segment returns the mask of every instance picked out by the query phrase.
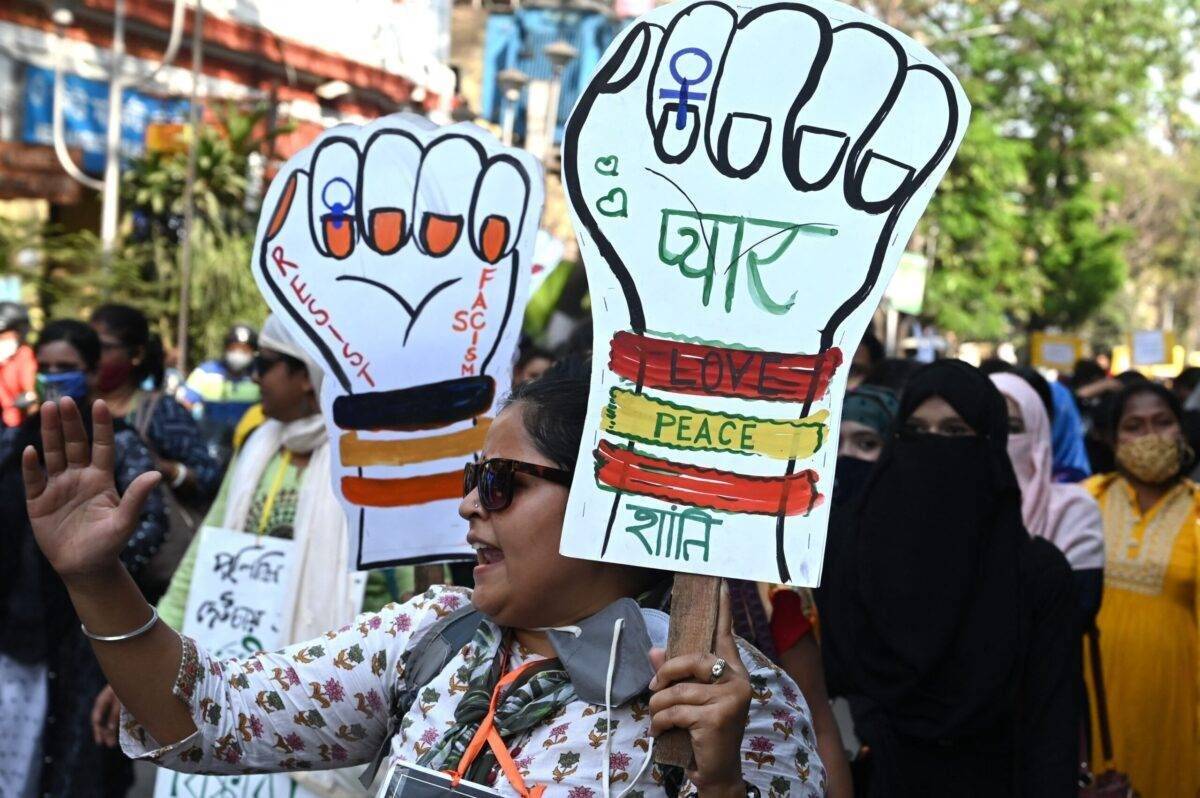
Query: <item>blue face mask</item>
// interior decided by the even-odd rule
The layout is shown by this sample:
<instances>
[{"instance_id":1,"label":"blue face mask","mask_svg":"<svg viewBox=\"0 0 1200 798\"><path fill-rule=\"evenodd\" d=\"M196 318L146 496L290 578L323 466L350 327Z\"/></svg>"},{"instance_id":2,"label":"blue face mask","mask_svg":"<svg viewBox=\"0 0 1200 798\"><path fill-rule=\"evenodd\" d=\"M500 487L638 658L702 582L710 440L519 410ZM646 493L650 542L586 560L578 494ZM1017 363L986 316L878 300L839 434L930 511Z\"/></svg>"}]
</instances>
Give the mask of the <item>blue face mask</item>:
<instances>
[{"instance_id":1,"label":"blue face mask","mask_svg":"<svg viewBox=\"0 0 1200 798\"><path fill-rule=\"evenodd\" d=\"M65 397L70 397L78 403L84 402L87 396L88 389L85 371L80 370L50 374L38 373L36 379L36 387L39 397L44 401L56 401Z\"/></svg>"}]
</instances>

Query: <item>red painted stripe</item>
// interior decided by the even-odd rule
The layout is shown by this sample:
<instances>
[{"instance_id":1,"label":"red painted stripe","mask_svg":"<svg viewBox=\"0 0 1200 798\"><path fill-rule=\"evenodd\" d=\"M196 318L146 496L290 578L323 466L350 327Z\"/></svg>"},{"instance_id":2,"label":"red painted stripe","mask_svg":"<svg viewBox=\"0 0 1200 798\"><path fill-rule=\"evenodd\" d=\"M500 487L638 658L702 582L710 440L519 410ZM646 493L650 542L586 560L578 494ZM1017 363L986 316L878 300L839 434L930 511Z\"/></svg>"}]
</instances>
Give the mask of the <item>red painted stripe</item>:
<instances>
[{"instance_id":1,"label":"red painted stripe","mask_svg":"<svg viewBox=\"0 0 1200 798\"><path fill-rule=\"evenodd\" d=\"M609 368L617 375L646 387L677 393L792 402L804 402L821 399L827 391L831 378L843 361L842 350L833 347L821 355L803 355L749 350L661 339L620 330L611 340Z\"/></svg>"},{"instance_id":2,"label":"red painted stripe","mask_svg":"<svg viewBox=\"0 0 1200 798\"><path fill-rule=\"evenodd\" d=\"M343 477L341 481L342 493L350 503L363 507L390 507L409 506L447 499L461 499L463 495L463 471L450 472L416 477L391 479L352 477Z\"/></svg>"},{"instance_id":3,"label":"red painted stripe","mask_svg":"<svg viewBox=\"0 0 1200 798\"><path fill-rule=\"evenodd\" d=\"M600 482L621 491L703 508L753 514L794 516L806 514L824 499L817 491L818 474L810 469L786 476L771 477L742 475L726 471L689 465L644 455L602 440L594 453L597 463L597 477Z\"/></svg>"}]
</instances>

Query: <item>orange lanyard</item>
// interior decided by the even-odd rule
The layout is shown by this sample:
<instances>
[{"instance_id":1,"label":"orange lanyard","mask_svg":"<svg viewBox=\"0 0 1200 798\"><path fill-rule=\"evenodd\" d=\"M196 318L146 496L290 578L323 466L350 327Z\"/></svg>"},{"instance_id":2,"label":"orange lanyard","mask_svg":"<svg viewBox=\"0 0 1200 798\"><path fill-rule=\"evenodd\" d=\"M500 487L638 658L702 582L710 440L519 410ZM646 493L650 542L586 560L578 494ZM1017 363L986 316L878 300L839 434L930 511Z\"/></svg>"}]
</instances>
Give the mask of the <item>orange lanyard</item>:
<instances>
[{"instance_id":1,"label":"orange lanyard","mask_svg":"<svg viewBox=\"0 0 1200 798\"><path fill-rule=\"evenodd\" d=\"M507 674L498 681L492 693L487 714L482 721L460 760L458 767L452 771L447 771L451 777L453 785L457 786L463 774L470 766L485 744L489 745L499 765L512 786L522 798L541 798L545 789L545 785L537 785L531 789L527 788L519 769L509 754L504 742L494 724L495 713L499 697L504 688L516 681L523 673L534 666L544 664L544 660L532 660Z\"/></svg>"}]
</instances>

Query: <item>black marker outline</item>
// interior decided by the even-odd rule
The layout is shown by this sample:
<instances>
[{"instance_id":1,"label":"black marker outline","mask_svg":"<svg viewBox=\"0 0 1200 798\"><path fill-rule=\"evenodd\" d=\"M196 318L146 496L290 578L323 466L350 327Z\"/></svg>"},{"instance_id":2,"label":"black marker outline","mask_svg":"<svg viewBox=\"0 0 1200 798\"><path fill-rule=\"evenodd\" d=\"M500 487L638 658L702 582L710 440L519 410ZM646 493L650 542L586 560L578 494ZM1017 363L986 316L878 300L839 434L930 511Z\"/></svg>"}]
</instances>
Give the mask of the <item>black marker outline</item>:
<instances>
[{"instance_id":1,"label":"black marker outline","mask_svg":"<svg viewBox=\"0 0 1200 798\"><path fill-rule=\"evenodd\" d=\"M732 26L709 90L709 104L705 140L710 162L722 175L743 180L755 172L745 169L733 169L711 150L712 123L728 50L736 33L761 15L784 10L808 14L819 25L819 41L809 74L787 113L782 144L782 169L798 191L822 190L831 185L839 170L843 175L842 194L851 208L876 216L886 214L860 287L832 312L820 330L819 357L831 350L837 329L865 301L877 283L898 219L909 201L945 159L958 132L960 111L954 86L947 72L924 64L908 65L907 52L893 34L866 22L850 22L834 28L821 10L798 3L779 2L757 7ZM663 163L679 163L683 160L662 151L660 135L666 132L655 117L656 76L677 23L700 8L719 6L737 18L737 12L725 3L706 0L675 16L665 28L651 22L638 22L617 42L611 56L605 59L581 94L566 127L563 143L562 171L567 194L582 227L622 289L627 304L631 332L645 334L645 312L635 280L613 244L608 240L582 191L578 140L600 95L618 94L642 77L652 44L651 29L663 32L646 75L646 118L655 156ZM841 131L847 138L826 175L816 182L806 181L799 172L799 146L807 125L796 125L797 118L818 87L838 32L862 29L882 39L897 55L898 73L880 107L849 148L851 134ZM947 122L942 140L920 169L888 158L893 163L913 170L886 199L869 202L862 195L862 180L871 157L887 158L868 148L882 124L894 108L909 74L925 71L935 78L946 93ZM781 581L791 581L784 549L784 517L778 517L776 534L777 564ZM636 59L626 75L613 80L636 47ZM605 535L606 542L616 517L613 510ZM813 396L809 396L801 414L810 412ZM786 474L794 473L795 459L788 462Z\"/></svg>"}]
</instances>

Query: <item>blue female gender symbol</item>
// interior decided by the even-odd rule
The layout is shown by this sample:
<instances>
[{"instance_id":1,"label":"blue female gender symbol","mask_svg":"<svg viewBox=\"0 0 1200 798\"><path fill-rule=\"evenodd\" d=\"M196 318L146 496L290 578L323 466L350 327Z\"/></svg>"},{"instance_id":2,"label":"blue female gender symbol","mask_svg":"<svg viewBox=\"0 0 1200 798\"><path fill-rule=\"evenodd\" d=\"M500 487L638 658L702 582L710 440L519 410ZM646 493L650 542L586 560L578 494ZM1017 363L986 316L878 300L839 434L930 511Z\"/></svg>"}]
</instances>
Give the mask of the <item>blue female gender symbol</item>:
<instances>
[{"instance_id":1,"label":"blue female gender symbol","mask_svg":"<svg viewBox=\"0 0 1200 798\"><path fill-rule=\"evenodd\" d=\"M686 124L688 104L689 99L701 100L706 98L708 94L699 92L693 93L689 91L689 87L702 83L711 73L712 61L709 55L701 49L696 47L689 47L678 50L671 58L669 66L672 77L679 85L679 89L660 89L658 97L668 99L678 99L675 125L677 130L683 130ZM678 62L684 55L694 55L701 59L704 63L703 71L696 77L686 79L681 76L678 70Z\"/></svg>"},{"instance_id":2,"label":"blue female gender symbol","mask_svg":"<svg viewBox=\"0 0 1200 798\"><path fill-rule=\"evenodd\" d=\"M340 229L342 223L347 217L346 211L354 204L354 191L348 181L340 177L335 177L328 181L322 189L322 202L329 211L332 218L334 229ZM327 196L329 189L338 184L343 185L348 196L346 203L335 201L331 203Z\"/></svg>"}]
</instances>

